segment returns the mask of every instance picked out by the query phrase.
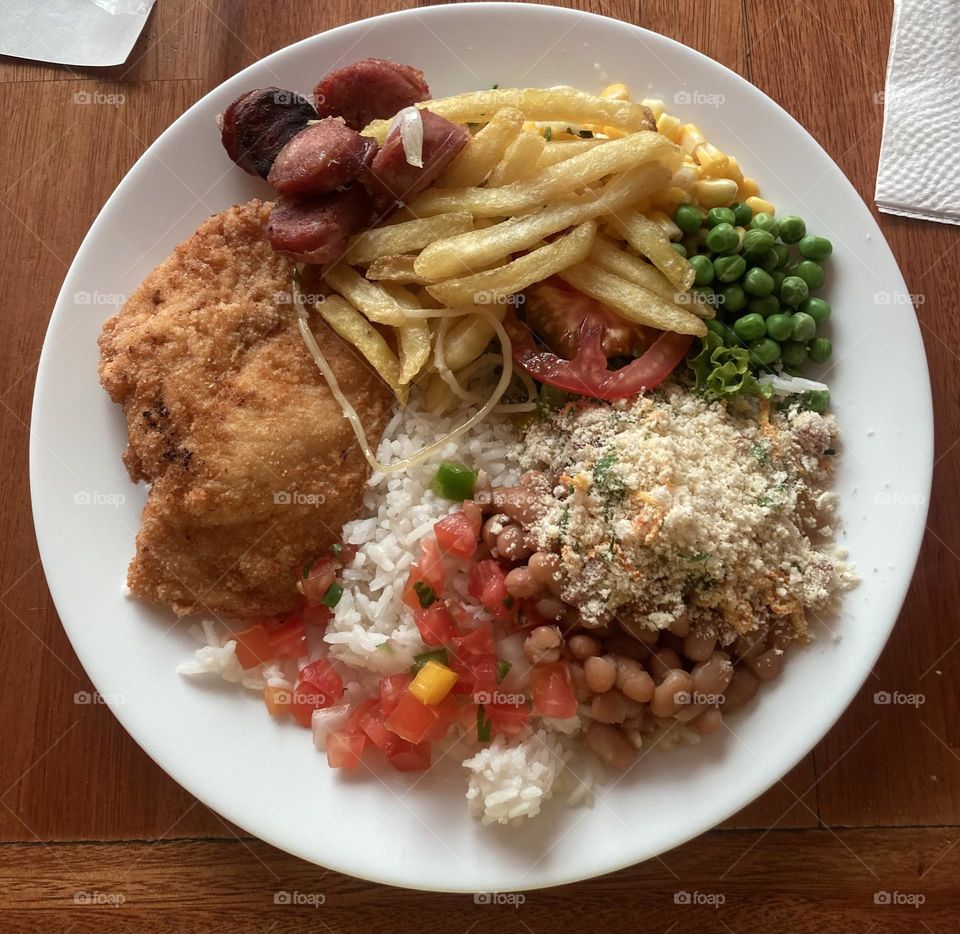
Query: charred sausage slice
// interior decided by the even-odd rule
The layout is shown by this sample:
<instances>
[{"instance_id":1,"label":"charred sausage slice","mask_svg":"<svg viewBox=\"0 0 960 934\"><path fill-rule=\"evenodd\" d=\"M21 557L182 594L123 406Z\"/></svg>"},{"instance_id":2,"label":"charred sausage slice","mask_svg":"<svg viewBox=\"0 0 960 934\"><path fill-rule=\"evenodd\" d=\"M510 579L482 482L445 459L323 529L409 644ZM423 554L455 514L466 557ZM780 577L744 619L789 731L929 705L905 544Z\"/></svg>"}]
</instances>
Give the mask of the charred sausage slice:
<instances>
[{"instance_id":1,"label":"charred sausage slice","mask_svg":"<svg viewBox=\"0 0 960 934\"><path fill-rule=\"evenodd\" d=\"M393 130L374 159L365 180L378 210L385 210L391 205L405 202L426 188L439 176L468 141L470 134L467 129L425 109L420 109L423 128L422 168L409 164L406 158L399 128Z\"/></svg>"},{"instance_id":2,"label":"charred sausage slice","mask_svg":"<svg viewBox=\"0 0 960 934\"><path fill-rule=\"evenodd\" d=\"M340 117L329 117L303 130L287 142L274 161L266 180L281 194L316 194L334 191L355 181L371 162L378 147L375 140L361 135L347 127Z\"/></svg>"},{"instance_id":3,"label":"charred sausage slice","mask_svg":"<svg viewBox=\"0 0 960 934\"><path fill-rule=\"evenodd\" d=\"M345 191L313 196L283 196L271 212L266 231L274 250L302 262L322 264L333 262L341 258L345 251L348 238L363 228L370 220L371 208L369 197L361 186L357 185Z\"/></svg>"},{"instance_id":4,"label":"charred sausage slice","mask_svg":"<svg viewBox=\"0 0 960 934\"><path fill-rule=\"evenodd\" d=\"M341 116L352 130L360 130L373 120L392 117L404 107L429 99L430 92L422 72L410 66L383 59L369 58L351 64L327 74L317 85L314 92L314 103L320 116Z\"/></svg>"},{"instance_id":5,"label":"charred sausage slice","mask_svg":"<svg viewBox=\"0 0 960 934\"><path fill-rule=\"evenodd\" d=\"M250 173L266 178L276 157L290 139L306 127L308 122L317 119L317 113L310 102L296 93L274 87L249 91L231 103L219 118L223 145L231 159Z\"/></svg>"}]
</instances>

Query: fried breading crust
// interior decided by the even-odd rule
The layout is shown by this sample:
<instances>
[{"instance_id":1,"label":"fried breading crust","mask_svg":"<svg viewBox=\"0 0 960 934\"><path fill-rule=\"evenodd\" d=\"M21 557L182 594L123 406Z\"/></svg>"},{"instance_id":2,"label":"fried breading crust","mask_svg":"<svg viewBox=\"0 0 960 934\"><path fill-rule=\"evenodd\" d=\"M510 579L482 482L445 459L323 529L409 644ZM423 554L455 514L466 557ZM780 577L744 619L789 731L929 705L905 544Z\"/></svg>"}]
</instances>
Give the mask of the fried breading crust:
<instances>
[{"instance_id":1,"label":"fried breading crust","mask_svg":"<svg viewBox=\"0 0 960 934\"><path fill-rule=\"evenodd\" d=\"M304 564L324 553L339 538L343 524L358 513L368 469L352 431L301 340L290 295L293 264L272 251L264 230L272 205L255 200L211 217L144 281L100 335L100 379L113 400L124 406L129 442L123 458L132 479L152 484L127 581L135 596L169 606L178 614L201 612L237 617L265 616L294 610L300 603L294 584ZM364 360L313 315L312 328L344 391L355 407L375 448L393 404L388 388Z\"/></svg>"}]
</instances>

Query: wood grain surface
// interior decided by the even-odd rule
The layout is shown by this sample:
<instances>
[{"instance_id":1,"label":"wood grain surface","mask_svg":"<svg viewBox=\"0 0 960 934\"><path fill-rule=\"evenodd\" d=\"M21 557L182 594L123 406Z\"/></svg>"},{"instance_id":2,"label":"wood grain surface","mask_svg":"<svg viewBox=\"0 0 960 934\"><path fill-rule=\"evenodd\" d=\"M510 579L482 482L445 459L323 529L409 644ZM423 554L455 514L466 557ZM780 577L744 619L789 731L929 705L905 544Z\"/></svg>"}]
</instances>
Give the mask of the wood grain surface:
<instances>
[{"instance_id":1,"label":"wood grain surface","mask_svg":"<svg viewBox=\"0 0 960 934\"><path fill-rule=\"evenodd\" d=\"M0 931L525 931L534 934L567 931L960 931L960 740L958 618L960 599L960 487L960 338L956 308L960 285L960 232L952 227L878 216L917 304L931 370L937 434L935 478L928 527L918 570L893 638L860 695L832 731L786 779L723 826L654 861L588 883L526 895L522 905L476 905L471 897L420 894L371 885L312 866L247 837L194 800L146 757L104 706L75 704L75 693L92 689L62 630L39 565L31 518L27 472L30 407L38 357L50 312L68 267L98 209L139 155L185 108L238 69L295 40L364 16L421 5L407 0L160 0L126 65L87 71L0 58L0 145L4 168L0 189L0 308L7 322L0 350L0 516L0 897ZM779 0L584 0L566 5L614 16L673 37L741 73L809 128L871 205L883 115L882 97L892 9L890 0L853 0L829 4ZM922 694L919 707L877 705L877 690ZM80 106L77 93L123 94L121 106ZM875 392L896 392L896 373L879 374Z\"/></svg>"}]
</instances>

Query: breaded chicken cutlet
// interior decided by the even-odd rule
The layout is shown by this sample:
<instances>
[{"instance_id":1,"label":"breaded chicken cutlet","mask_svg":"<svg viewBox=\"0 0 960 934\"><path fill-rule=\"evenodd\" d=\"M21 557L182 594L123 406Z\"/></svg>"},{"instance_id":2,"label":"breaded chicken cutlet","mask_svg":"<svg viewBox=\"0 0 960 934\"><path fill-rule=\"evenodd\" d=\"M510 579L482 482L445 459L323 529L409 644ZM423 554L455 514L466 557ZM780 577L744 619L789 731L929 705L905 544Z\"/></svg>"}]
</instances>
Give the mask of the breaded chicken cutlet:
<instances>
[{"instance_id":1,"label":"breaded chicken cutlet","mask_svg":"<svg viewBox=\"0 0 960 934\"><path fill-rule=\"evenodd\" d=\"M358 513L368 467L350 427L304 345L290 294L293 264L273 251L265 234L271 205L255 200L212 216L147 277L118 314L106 323L100 337L100 380L112 399L124 406L129 444L123 457L132 480L152 484L127 579L134 596L169 606L177 613L204 612L237 617L267 616L294 610L301 602L294 585L302 567L339 541L342 525ZM312 314L311 326L343 389L357 411L374 448L388 419L393 398L388 388L355 351Z\"/></svg>"}]
</instances>

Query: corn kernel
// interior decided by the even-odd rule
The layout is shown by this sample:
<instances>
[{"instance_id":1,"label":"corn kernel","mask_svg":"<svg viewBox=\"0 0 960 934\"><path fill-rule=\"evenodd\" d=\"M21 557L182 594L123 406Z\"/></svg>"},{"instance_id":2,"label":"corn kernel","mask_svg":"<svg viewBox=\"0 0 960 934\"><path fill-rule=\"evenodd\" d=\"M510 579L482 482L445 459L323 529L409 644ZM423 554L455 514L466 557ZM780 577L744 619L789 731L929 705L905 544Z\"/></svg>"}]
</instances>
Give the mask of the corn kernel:
<instances>
[{"instance_id":1,"label":"corn kernel","mask_svg":"<svg viewBox=\"0 0 960 934\"><path fill-rule=\"evenodd\" d=\"M430 659L420 670L409 686L410 693L425 705L435 705L441 702L449 693L458 678L458 674L446 666Z\"/></svg>"},{"instance_id":2,"label":"corn kernel","mask_svg":"<svg viewBox=\"0 0 960 934\"><path fill-rule=\"evenodd\" d=\"M705 179L694 183L693 187L696 198L699 204L706 209L723 206L727 206L737 199L738 187L735 182L727 179Z\"/></svg>"},{"instance_id":3,"label":"corn kernel","mask_svg":"<svg viewBox=\"0 0 960 934\"><path fill-rule=\"evenodd\" d=\"M768 201L757 196L752 196L745 199L745 203L750 207L754 215L761 213L767 213L771 215L775 215L775 207Z\"/></svg>"},{"instance_id":4,"label":"corn kernel","mask_svg":"<svg viewBox=\"0 0 960 934\"><path fill-rule=\"evenodd\" d=\"M649 109L655 121L664 113L665 105L663 101L658 99L644 99L640 103Z\"/></svg>"},{"instance_id":5,"label":"corn kernel","mask_svg":"<svg viewBox=\"0 0 960 934\"><path fill-rule=\"evenodd\" d=\"M699 167L691 163L685 163L676 171L671 181L671 185L686 191L689 191L694 183L699 180L700 174Z\"/></svg>"},{"instance_id":6,"label":"corn kernel","mask_svg":"<svg viewBox=\"0 0 960 934\"><path fill-rule=\"evenodd\" d=\"M703 176L710 178L725 178L729 163L729 157L715 146L706 142L697 146L694 152L694 157L701 167Z\"/></svg>"},{"instance_id":7,"label":"corn kernel","mask_svg":"<svg viewBox=\"0 0 960 934\"><path fill-rule=\"evenodd\" d=\"M614 83L605 88L601 93L600 96L607 99L626 101L630 101L630 92L626 85L622 83Z\"/></svg>"},{"instance_id":8,"label":"corn kernel","mask_svg":"<svg viewBox=\"0 0 960 934\"><path fill-rule=\"evenodd\" d=\"M690 193L682 188L673 185L664 191L657 194L650 199L651 207L667 212L668 215L672 216L677 205L684 203L688 203L692 201L692 197Z\"/></svg>"},{"instance_id":9,"label":"corn kernel","mask_svg":"<svg viewBox=\"0 0 960 934\"><path fill-rule=\"evenodd\" d=\"M751 178L746 178L739 184L739 196L742 200L746 200L748 197L759 196L759 187L756 181Z\"/></svg>"},{"instance_id":10,"label":"corn kernel","mask_svg":"<svg viewBox=\"0 0 960 934\"><path fill-rule=\"evenodd\" d=\"M688 155L692 155L697 147L706 141L698 127L694 124L686 124L681 128L679 144Z\"/></svg>"},{"instance_id":11,"label":"corn kernel","mask_svg":"<svg viewBox=\"0 0 960 934\"><path fill-rule=\"evenodd\" d=\"M679 144L682 125L678 119L664 112L656 121L658 132L673 142Z\"/></svg>"},{"instance_id":12,"label":"corn kernel","mask_svg":"<svg viewBox=\"0 0 960 934\"><path fill-rule=\"evenodd\" d=\"M739 185L742 185L744 179L742 171L736 158L732 156L728 156L728 161L727 170L724 176L734 181Z\"/></svg>"}]
</instances>

